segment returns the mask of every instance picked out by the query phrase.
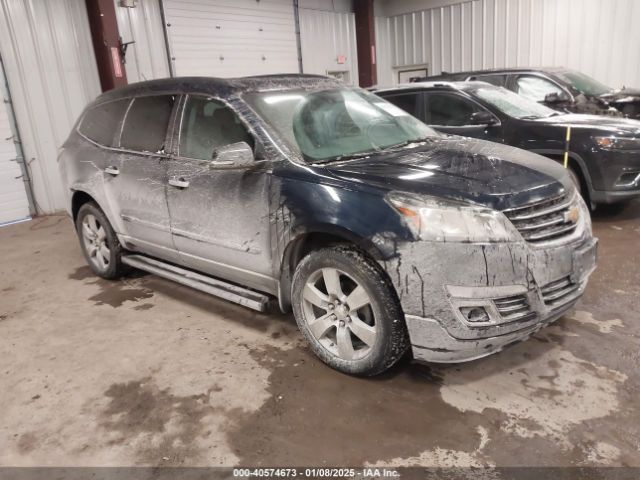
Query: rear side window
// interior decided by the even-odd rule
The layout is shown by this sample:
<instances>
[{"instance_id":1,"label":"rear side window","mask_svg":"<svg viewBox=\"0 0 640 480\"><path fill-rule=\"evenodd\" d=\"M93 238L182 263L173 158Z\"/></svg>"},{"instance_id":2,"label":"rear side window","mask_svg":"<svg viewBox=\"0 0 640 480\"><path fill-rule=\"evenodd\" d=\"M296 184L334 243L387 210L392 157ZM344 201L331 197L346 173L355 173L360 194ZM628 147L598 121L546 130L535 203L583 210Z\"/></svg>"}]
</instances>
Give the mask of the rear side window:
<instances>
[{"instance_id":1,"label":"rear side window","mask_svg":"<svg viewBox=\"0 0 640 480\"><path fill-rule=\"evenodd\" d=\"M104 146L112 147L116 145L116 137L119 125L123 117L130 102L130 98L106 103L97 106L89 110L83 118L79 127L79 131L85 136L97 143Z\"/></svg>"},{"instance_id":2,"label":"rear side window","mask_svg":"<svg viewBox=\"0 0 640 480\"><path fill-rule=\"evenodd\" d=\"M125 118L120 143L120 147L131 150L145 152L164 153L165 141L168 125L175 100L175 96L169 95L153 96L135 98Z\"/></svg>"},{"instance_id":3,"label":"rear side window","mask_svg":"<svg viewBox=\"0 0 640 480\"><path fill-rule=\"evenodd\" d=\"M392 103L403 110L412 115L423 120L425 115L420 115L420 112L418 110L418 99L419 101L418 93L412 92L414 93L408 93L387 95L383 95L383 98Z\"/></svg>"}]
</instances>

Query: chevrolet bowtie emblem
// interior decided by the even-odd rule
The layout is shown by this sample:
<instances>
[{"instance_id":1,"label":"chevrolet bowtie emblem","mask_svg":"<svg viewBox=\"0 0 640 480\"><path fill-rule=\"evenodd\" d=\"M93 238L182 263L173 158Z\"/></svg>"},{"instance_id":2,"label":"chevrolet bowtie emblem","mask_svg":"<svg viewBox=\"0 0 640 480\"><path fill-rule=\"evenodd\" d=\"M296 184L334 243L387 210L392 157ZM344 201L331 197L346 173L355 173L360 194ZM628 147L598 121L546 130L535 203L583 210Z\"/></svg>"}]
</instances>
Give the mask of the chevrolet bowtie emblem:
<instances>
[{"instance_id":1,"label":"chevrolet bowtie emblem","mask_svg":"<svg viewBox=\"0 0 640 480\"><path fill-rule=\"evenodd\" d=\"M568 210L564 213L564 221L566 222L570 222L574 224L578 223L579 217L579 211L577 207L573 206Z\"/></svg>"}]
</instances>

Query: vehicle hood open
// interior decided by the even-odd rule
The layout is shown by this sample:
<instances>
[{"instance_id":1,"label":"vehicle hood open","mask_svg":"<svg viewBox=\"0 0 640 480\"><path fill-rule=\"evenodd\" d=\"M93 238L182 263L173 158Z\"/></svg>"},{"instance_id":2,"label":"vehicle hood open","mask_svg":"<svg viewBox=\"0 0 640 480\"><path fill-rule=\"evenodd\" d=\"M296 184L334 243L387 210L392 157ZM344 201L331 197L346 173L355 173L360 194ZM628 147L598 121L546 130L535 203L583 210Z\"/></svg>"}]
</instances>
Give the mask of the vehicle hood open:
<instances>
[{"instance_id":1,"label":"vehicle hood open","mask_svg":"<svg viewBox=\"0 0 640 480\"><path fill-rule=\"evenodd\" d=\"M451 136L427 141L423 146L377 153L365 158L325 166L335 177L357 183L373 185L387 189L416 193L479 204L500 210L519 206L560 194L573 188L570 178L562 166L551 160L520 149L480 140Z\"/></svg>"}]
</instances>

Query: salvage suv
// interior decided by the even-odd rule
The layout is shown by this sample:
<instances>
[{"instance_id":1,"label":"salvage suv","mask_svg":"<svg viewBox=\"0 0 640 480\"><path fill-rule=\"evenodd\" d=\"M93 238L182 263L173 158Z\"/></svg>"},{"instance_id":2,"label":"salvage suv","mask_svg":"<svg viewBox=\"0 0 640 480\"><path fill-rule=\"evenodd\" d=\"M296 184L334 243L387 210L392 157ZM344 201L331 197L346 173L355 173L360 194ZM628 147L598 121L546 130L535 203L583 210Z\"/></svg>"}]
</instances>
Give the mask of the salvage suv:
<instances>
[{"instance_id":1,"label":"salvage suv","mask_svg":"<svg viewBox=\"0 0 640 480\"><path fill-rule=\"evenodd\" d=\"M135 267L264 312L273 297L284 312L293 309L298 326L315 353L330 366L347 373L372 376L387 369L411 349L415 359L433 362L459 362L482 357L526 338L570 309L582 294L596 262L596 241L592 235L589 212L565 170L553 161L528 152L483 141L443 136L392 104L360 88L349 88L334 80L318 76L284 75L235 79L179 78L144 82L105 93L86 108L60 152L59 163L82 250L92 270L102 278L115 279Z\"/></svg>"}]
</instances>

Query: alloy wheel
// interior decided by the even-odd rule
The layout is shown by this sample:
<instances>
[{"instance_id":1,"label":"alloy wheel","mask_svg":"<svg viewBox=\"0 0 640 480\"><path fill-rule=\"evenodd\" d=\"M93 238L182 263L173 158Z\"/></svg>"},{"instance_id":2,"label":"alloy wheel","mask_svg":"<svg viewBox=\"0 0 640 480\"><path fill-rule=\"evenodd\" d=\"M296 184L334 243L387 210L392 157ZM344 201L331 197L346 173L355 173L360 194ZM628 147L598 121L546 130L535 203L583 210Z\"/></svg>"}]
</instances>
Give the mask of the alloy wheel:
<instances>
[{"instance_id":1,"label":"alloy wheel","mask_svg":"<svg viewBox=\"0 0 640 480\"><path fill-rule=\"evenodd\" d=\"M377 327L372 309L370 296L363 286L346 273L334 268L323 268L314 272L308 279L304 287L302 303L304 318L313 337L327 350L334 355L344 360L357 360L367 356L375 344L377 336Z\"/></svg>"}]
</instances>

